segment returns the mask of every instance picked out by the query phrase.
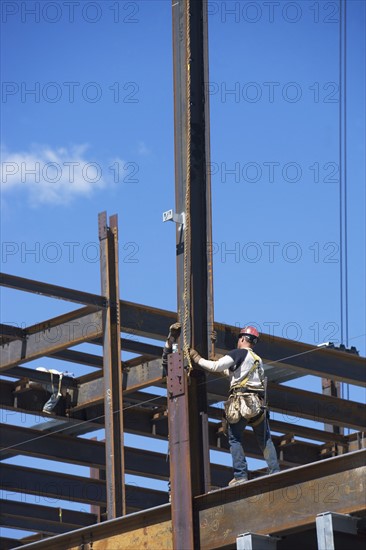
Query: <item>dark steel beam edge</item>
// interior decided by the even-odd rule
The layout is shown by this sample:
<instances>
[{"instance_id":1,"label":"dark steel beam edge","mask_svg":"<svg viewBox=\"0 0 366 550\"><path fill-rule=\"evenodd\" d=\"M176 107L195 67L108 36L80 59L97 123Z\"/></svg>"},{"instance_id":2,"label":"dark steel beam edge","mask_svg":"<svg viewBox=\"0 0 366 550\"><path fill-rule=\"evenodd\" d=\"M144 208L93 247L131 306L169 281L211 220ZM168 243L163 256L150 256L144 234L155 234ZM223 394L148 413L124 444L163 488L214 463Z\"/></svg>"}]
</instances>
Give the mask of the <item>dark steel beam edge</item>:
<instances>
[{"instance_id":1,"label":"dark steel beam edge","mask_svg":"<svg viewBox=\"0 0 366 550\"><path fill-rule=\"evenodd\" d=\"M47 283L42 282L4 273L0 273L0 285L9 288L34 293L53 298L63 299L64 300L102 308L106 307L106 297L98 295Z\"/></svg>"}]
</instances>

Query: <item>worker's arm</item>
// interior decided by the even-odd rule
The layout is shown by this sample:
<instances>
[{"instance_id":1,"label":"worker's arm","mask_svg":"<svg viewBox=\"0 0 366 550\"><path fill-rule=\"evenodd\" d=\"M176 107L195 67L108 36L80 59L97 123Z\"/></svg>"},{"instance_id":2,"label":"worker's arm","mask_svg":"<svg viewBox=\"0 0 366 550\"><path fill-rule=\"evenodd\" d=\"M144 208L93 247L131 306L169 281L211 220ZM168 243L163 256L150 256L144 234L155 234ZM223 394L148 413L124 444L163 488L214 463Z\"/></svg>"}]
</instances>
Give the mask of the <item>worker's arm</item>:
<instances>
[{"instance_id":1,"label":"worker's arm","mask_svg":"<svg viewBox=\"0 0 366 550\"><path fill-rule=\"evenodd\" d=\"M228 375L229 374L228 369L235 365L233 358L228 355L224 355L224 356L217 360L210 360L202 358L194 349L191 349L190 352L191 359L198 365L206 370L213 372L223 372Z\"/></svg>"}]
</instances>

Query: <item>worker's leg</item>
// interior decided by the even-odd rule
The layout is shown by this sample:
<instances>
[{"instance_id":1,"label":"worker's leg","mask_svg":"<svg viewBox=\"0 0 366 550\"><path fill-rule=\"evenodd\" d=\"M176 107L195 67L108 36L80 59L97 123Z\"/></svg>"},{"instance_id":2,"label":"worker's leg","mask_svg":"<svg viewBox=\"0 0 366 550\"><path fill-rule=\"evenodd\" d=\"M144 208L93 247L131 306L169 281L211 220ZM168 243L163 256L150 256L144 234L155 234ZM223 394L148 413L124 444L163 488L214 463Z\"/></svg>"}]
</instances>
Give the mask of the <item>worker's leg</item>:
<instances>
[{"instance_id":1,"label":"worker's leg","mask_svg":"<svg viewBox=\"0 0 366 550\"><path fill-rule=\"evenodd\" d=\"M271 438L270 430L269 426L268 419L265 419L257 425L252 427L256 437L259 445L262 451L268 466L268 473L270 474L275 473L280 471L275 447Z\"/></svg>"},{"instance_id":2,"label":"worker's leg","mask_svg":"<svg viewBox=\"0 0 366 550\"><path fill-rule=\"evenodd\" d=\"M238 423L232 424L228 423L228 437L232 458L234 474L234 477L238 479L248 479L248 474L247 463L244 452L242 444L242 435L247 423L245 419L241 418Z\"/></svg>"}]
</instances>

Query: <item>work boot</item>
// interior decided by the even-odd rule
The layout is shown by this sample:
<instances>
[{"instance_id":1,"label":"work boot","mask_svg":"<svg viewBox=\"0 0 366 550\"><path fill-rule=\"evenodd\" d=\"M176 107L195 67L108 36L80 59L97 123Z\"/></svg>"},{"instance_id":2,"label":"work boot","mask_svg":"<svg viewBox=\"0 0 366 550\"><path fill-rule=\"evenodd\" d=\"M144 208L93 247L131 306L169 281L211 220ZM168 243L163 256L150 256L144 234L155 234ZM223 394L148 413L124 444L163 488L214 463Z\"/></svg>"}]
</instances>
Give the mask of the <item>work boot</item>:
<instances>
[{"instance_id":1,"label":"work boot","mask_svg":"<svg viewBox=\"0 0 366 550\"><path fill-rule=\"evenodd\" d=\"M248 479L247 477L238 478L234 477L228 484L228 486L235 486L243 483L249 480Z\"/></svg>"}]
</instances>

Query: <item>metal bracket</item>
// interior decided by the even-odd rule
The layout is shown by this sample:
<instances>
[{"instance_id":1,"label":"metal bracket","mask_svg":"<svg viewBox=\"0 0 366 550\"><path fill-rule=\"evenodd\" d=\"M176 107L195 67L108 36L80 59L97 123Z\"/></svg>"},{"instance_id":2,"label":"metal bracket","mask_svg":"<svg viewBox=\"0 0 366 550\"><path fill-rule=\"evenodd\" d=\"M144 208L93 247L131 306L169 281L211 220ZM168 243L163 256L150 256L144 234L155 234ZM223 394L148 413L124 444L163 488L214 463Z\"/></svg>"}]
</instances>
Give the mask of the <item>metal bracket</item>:
<instances>
[{"instance_id":1,"label":"metal bracket","mask_svg":"<svg viewBox=\"0 0 366 550\"><path fill-rule=\"evenodd\" d=\"M178 214L174 213L173 209L170 209L170 210L163 212L163 222L170 221L180 224L184 227L185 221L185 213Z\"/></svg>"},{"instance_id":2,"label":"metal bracket","mask_svg":"<svg viewBox=\"0 0 366 550\"><path fill-rule=\"evenodd\" d=\"M183 360L183 354L180 352L169 354L168 359L168 373L167 386L169 397L172 399L181 395L185 393L185 375Z\"/></svg>"},{"instance_id":3,"label":"metal bracket","mask_svg":"<svg viewBox=\"0 0 366 550\"><path fill-rule=\"evenodd\" d=\"M337 532L345 533L353 535L357 535L357 525L358 517L351 516L348 514L341 514L333 512L325 512L317 515L316 518L316 527L318 547L320 549L327 548L327 550L334 550L336 547L334 537L334 533Z\"/></svg>"},{"instance_id":4,"label":"metal bracket","mask_svg":"<svg viewBox=\"0 0 366 550\"><path fill-rule=\"evenodd\" d=\"M237 536L236 541L236 550L275 550L277 546L277 542L281 538L268 535L262 535L249 532Z\"/></svg>"}]
</instances>

